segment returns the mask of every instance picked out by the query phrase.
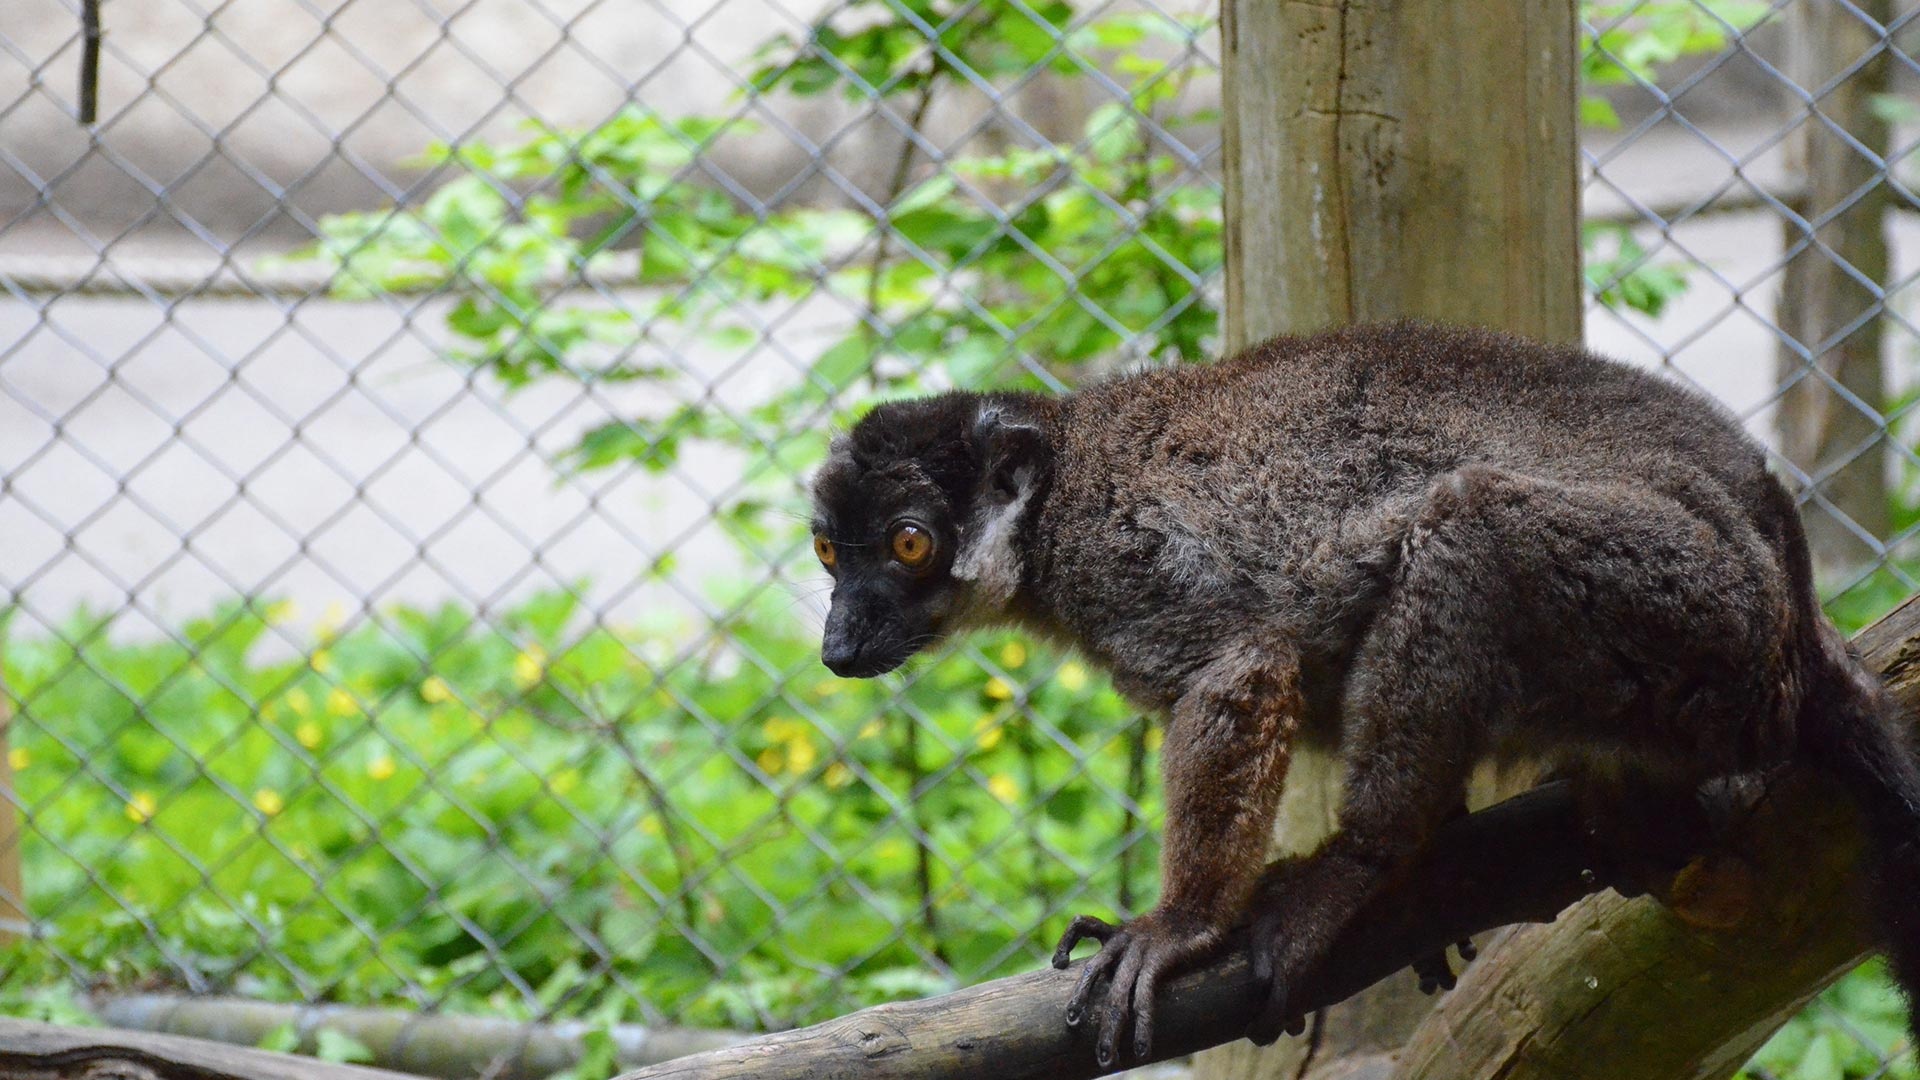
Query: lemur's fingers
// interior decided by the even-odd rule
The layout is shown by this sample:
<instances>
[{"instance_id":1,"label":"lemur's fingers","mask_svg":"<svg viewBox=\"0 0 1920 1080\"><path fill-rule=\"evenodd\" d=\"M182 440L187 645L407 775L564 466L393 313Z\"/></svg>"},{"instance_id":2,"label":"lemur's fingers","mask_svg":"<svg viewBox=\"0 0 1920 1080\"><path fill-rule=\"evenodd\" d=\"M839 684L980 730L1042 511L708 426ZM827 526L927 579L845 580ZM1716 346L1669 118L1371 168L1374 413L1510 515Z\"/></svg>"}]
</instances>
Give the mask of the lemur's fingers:
<instances>
[{"instance_id":1,"label":"lemur's fingers","mask_svg":"<svg viewBox=\"0 0 1920 1080\"><path fill-rule=\"evenodd\" d=\"M1285 980L1275 980L1269 989L1261 1008L1247 1031L1247 1037L1257 1045L1266 1046L1276 1041L1284 1030L1291 1030L1289 993Z\"/></svg>"},{"instance_id":2,"label":"lemur's fingers","mask_svg":"<svg viewBox=\"0 0 1920 1080\"><path fill-rule=\"evenodd\" d=\"M1126 950L1127 936L1123 933L1111 937L1084 967L1066 1011L1066 1021L1069 1027L1078 1026L1086 1017L1093 992L1101 978L1118 963L1120 953Z\"/></svg>"},{"instance_id":3,"label":"lemur's fingers","mask_svg":"<svg viewBox=\"0 0 1920 1080\"><path fill-rule=\"evenodd\" d=\"M1074 918L1060 940L1052 957L1052 966L1057 969L1068 967L1073 949L1083 940L1095 940L1103 945L1118 931L1118 927L1092 916L1080 915Z\"/></svg>"},{"instance_id":4,"label":"lemur's fingers","mask_svg":"<svg viewBox=\"0 0 1920 1080\"><path fill-rule=\"evenodd\" d=\"M1148 963L1135 986L1133 996L1134 1025L1133 1052L1135 1061L1145 1061L1151 1048L1154 1005L1158 984L1168 966L1160 963Z\"/></svg>"},{"instance_id":5,"label":"lemur's fingers","mask_svg":"<svg viewBox=\"0 0 1920 1080\"><path fill-rule=\"evenodd\" d=\"M1136 987L1152 946L1149 940L1128 936L1124 955L1108 989L1096 1049L1096 1059L1103 1069L1116 1064L1120 1041L1125 1034L1132 1016Z\"/></svg>"},{"instance_id":6,"label":"lemur's fingers","mask_svg":"<svg viewBox=\"0 0 1920 1080\"><path fill-rule=\"evenodd\" d=\"M1461 958L1464 962L1472 962L1477 956L1477 948L1471 939L1463 939L1457 942L1455 948Z\"/></svg>"},{"instance_id":7,"label":"lemur's fingers","mask_svg":"<svg viewBox=\"0 0 1920 1080\"><path fill-rule=\"evenodd\" d=\"M1452 989L1456 981L1444 947L1439 951L1416 959L1410 966L1418 978L1421 992L1430 996L1442 989Z\"/></svg>"}]
</instances>

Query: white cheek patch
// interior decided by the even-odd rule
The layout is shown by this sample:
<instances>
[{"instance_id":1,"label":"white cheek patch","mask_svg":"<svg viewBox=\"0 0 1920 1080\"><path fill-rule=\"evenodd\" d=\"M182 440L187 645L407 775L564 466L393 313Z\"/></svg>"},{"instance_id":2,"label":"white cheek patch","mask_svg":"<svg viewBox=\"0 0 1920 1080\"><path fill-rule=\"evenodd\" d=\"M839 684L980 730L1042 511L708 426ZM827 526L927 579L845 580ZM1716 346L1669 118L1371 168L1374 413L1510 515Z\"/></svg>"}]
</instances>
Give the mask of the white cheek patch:
<instances>
[{"instance_id":1,"label":"white cheek patch","mask_svg":"<svg viewBox=\"0 0 1920 1080\"><path fill-rule=\"evenodd\" d=\"M1013 597L1023 576L1024 560L1013 544L1016 523L1027 505L1033 490L1032 470L1022 469L1013 476L1018 494L1012 500L981 507L962 536L960 549L951 571L953 578L974 583L982 599L995 603L1005 603Z\"/></svg>"}]
</instances>

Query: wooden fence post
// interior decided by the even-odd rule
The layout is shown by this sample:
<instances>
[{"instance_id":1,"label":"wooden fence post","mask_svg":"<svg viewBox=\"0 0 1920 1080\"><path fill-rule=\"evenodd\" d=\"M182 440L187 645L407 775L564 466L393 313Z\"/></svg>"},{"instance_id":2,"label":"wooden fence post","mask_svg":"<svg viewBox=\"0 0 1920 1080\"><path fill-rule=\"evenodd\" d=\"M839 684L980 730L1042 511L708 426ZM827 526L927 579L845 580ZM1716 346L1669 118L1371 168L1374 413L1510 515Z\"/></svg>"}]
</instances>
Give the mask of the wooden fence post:
<instances>
[{"instance_id":1,"label":"wooden fence post","mask_svg":"<svg viewBox=\"0 0 1920 1080\"><path fill-rule=\"evenodd\" d=\"M1575 6L1573 0L1456 0L1438 5L1373 0L1222 0L1227 252L1227 340L1233 349L1272 335L1352 322L1411 316L1502 328L1545 340L1574 341L1581 336L1582 291L1578 231Z\"/></svg>"},{"instance_id":2,"label":"wooden fence post","mask_svg":"<svg viewBox=\"0 0 1920 1080\"><path fill-rule=\"evenodd\" d=\"M1775 320L1788 339L1777 348L1778 378L1793 385L1782 395L1775 419L1782 454L1814 478L1832 507L1872 536L1887 538L1892 524L1886 443L1880 417L1866 413L1832 389L1835 384L1873 410L1886 408L1888 391L1883 351L1885 290L1892 278L1887 215L1897 198L1884 166L1869 155L1890 153L1892 124L1875 109L1891 87L1895 64L1869 20L1888 26L1896 13L1892 0L1858 0L1858 4L1802 0L1788 7L1787 68L1795 82L1814 97L1788 146L1805 184L1804 224L1783 219L1782 243L1789 253ZM1804 514L1810 547L1824 574L1841 574L1872 561L1873 549L1823 505ZM1806 373L1809 362L1822 374Z\"/></svg>"},{"instance_id":3,"label":"wooden fence post","mask_svg":"<svg viewBox=\"0 0 1920 1080\"><path fill-rule=\"evenodd\" d=\"M1391 0L1221 0L1226 194L1226 341L1232 350L1277 334L1408 316L1505 329L1552 342L1580 340L1582 308L1576 134L1577 41L1574 0L1449 0L1443 3L1396 3ZM1318 1017L1310 1035L1261 1051L1244 1042L1204 1054L1198 1075L1210 1079L1296 1076L1400 1045L1429 1007L1410 974L1402 985L1387 983ZM1277 841L1284 850L1308 847L1330 827L1337 781L1326 761L1295 761Z\"/></svg>"}]
</instances>

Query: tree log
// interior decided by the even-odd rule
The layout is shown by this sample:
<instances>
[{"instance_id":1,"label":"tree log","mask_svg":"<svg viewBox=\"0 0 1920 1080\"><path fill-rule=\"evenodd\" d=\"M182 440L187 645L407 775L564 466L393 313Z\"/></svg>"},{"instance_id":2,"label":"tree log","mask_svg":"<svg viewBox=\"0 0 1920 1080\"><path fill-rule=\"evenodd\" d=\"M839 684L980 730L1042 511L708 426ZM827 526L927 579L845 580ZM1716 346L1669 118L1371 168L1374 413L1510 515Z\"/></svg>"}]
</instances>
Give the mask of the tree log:
<instances>
[{"instance_id":1,"label":"tree log","mask_svg":"<svg viewBox=\"0 0 1920 1080\"><path fill-rule=\"evenodd\" d=\"M65 1027L0 1017L0 1080L416 1080L403 1074L169 1035Z\"/></svg>"},{"instance_id":2,"label":"tree log","mask_svg":"<svg viewBox=\"0 0 1920 1080\"><path fill-rule=\"evenodd\" d=\"M313 1053L322 1031L332 1031L360 1042L372 1055L369 1063L415 1075L460 1080L480 1076L493 1080L539 1080L578 1064L585 1052L585 1035L602 1030L611 1038L619 1066L636 1068L742 1041L747 1036L728 1031L621 1024L603 1028L581 1020L546 1022L329 1004L282 1004L231 998L164 995L98 997L91 1005L96 1017L112 1028L167 1033L255 1047L274 1030L289 1026L299 1038L298 1052Z\"/></svg>"},{"instance_id":3,"label":"tree log","mask_svg":"<svg viewBox=\"0 0 1920 1080\"><path fill-rule=\"evenodd\" d=\"M1769 781L1758 805L1734 824L1727 848L1753 869L1735 936L1688 938L1717 932L1690 929L1649 899L1600 898L1579 909L1576 926L1512 934L1498 964L1485 964L1425 1026L1402 1066L1424 1045L1444 1046L1470 998L1492 1016L1497 995L1538 993L1566 1004L1569 980L1584 988L1591 972L1572 965L1584 953L1527 950L1533 941L1585 939L1592 950L1628 953L1640 977L1626 986L1665 988L1657 1014L1633 1006L1635 992L1601 984L1622 1007L1613 1023L1701 1031L1694 1043L1713 1043L1716 1064L1738 1065L1725 1046L1744 1037L1743 1054L1865 949L1863 925L1838 898L1855 888L1847 869L1858 844L1850 811L1829 783L1790 769ZM1325 1007L1397 973L1414 960L1469 935L1516 923L1550 921L1571 903L1621 879L1578 821L1569 793L1560 785L1548 785L1449 823L1422 858L1369 902L1337 945L1326 967L1298 994L1303 1012ZM1097 1075L1090 1031L1067 1029L1062 1019L1078 965L1002 979L934 999L881 1005L821 1024L627 1073L622 1080L861 1076L875 1078L1077 1078ZM1256 1004L1243 949L1231 943L1218 959L1162 988L1154 1060L1162 1060L1240 1038ZM1865 659L1910 707L1920 698L1920 598L1915 598L1855 639ZM1532 1036L1525 1023L1498 1024L1471 1055L1476 1063L1521 1057ZM1783 909L1764 900L1800 895L1837 907L1776 926ZM1666 932L1613 941L1613 913L1664 921ZM1436 1065L1408 1075L1493 1075L1447 1063L1436 1050L1421 1058ZM1683 907L1716 894L1683 874L1673 889ZM1556 1060L1576 1060L1604 1039L1566 1039ZM1572 1006L1545 1019L1591 1036ZM1807 846L1827 856L1796 865L1784 844ZM1612 1076L1674 1074L1620 1066L1614 1055ZM1737 969L1751 985L1730 988L1717 980ZM1738 998L1738 1007L1716 1011L1713 999ZM1546 987L1515 984L1519 972ZM1510 1075L1573 1075L1547 1069ZM1712 902L1693 917L1712 919Z\"/></svg>"}]
</instances>

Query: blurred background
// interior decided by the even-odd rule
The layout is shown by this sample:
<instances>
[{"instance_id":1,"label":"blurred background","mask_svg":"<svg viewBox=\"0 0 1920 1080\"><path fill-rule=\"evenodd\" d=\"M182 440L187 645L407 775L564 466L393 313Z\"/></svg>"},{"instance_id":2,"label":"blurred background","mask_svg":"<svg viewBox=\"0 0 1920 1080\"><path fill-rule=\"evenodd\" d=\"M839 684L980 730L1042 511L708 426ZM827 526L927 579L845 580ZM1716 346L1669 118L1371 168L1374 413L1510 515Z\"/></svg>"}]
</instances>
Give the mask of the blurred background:
<instances>
[{"instance_id":1,"label":"blurred background","mask_svg":"<svg viewBox=\"0 0 1920 1080\"><path fill-rule=\"evenodd\" d=\"M7 0L0 45L0 710L0 1007L59 1020L154 1024L186 1001L349 1005L575 1024L550 1058L529 1053L525 1026L441 1072L595 1076L645 1055L632 1024L692 1040L793 1025L1038 966L1070 913L1152 904L1158 732L1081 663L1010 636L971 640L877 684L833 680L813 652L827 582L808 552L803 481L834 430L874 399L958 385L1062 388L1116 369L1208 359L1218 351L1222 250L1217 12L1203 1L1100 0L125 0L104 6L95 123L80 122L81 0ZM1835 618L1855 629L1915 591L1920 473L1911 445L1920 233L1910 159L1920 119L1908 6L1883 0L1582 0L1582 143L1588 343L1701 388L1744 420L1800 495ZM1914 1076L1896 1001L1871 969L1842 982L1762 1051L1755 1076ZM319 1042L291 1011L250 1013L245 1039L369 1061L389 1048L343 1019Z\"/></svg>"}]
</instances>

